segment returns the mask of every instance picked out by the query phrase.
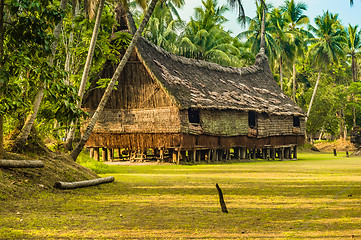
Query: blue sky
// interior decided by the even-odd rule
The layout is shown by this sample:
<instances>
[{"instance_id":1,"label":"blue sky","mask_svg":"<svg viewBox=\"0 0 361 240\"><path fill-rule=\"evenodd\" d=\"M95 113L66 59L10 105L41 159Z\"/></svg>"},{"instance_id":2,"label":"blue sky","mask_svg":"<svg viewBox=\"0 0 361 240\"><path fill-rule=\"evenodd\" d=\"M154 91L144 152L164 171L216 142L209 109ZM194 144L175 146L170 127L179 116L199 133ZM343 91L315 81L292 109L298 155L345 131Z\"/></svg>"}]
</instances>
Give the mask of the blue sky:
<instances>
[{"instance_id":1,"label":"blue sky","mask_svg":"<svg viewBox=\"0 0 361 240\"><path fill-rule=\"evenodd\" d=\"M344 26L348 26L349 22L352 25L359 25L361 28L361 0L354 0L354 5L351 7L349 4L349 0L302 0L308 6L308 10L305 14L309 17L312 23L314 18L319 15L322 15L323 11L327 11L328 10L332 13L339 13L339 18ZM183 20L188 21L194 13L194 8L202 5L201 0L185 0L185 5L179 12ZM231 10L224 16L230 21L225 24L225 28L232 31L236 35L240 32L244 31L245 29L239 26L240 25L236 22L237 12ZM244 7L247 16L254 18L256 9L254 0L242 0ZM272 3L273 7L278 7L283 4L284 0L268 0L267 3ZM219 5L227 4L227 0L218 0Z\"/></svg>"}]
</instances>

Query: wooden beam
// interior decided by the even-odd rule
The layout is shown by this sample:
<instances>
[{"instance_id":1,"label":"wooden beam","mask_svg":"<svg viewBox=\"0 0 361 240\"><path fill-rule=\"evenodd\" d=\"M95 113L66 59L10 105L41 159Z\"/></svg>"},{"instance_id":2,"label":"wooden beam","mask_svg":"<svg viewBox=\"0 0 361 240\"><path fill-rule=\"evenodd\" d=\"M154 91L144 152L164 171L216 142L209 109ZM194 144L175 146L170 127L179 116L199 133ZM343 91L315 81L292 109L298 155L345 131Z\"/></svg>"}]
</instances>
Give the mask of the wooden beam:
<instances>
[{"instance_id":1,"label":"wooden beam","mask_svg":"<svg viewBox=\"0 0 361 240\"><path fill-rule=\"evenodd\" d=\"M89 150L89 154L90 158L94 158L94 148L90 148Z\"/></svg>"}]
</instances>

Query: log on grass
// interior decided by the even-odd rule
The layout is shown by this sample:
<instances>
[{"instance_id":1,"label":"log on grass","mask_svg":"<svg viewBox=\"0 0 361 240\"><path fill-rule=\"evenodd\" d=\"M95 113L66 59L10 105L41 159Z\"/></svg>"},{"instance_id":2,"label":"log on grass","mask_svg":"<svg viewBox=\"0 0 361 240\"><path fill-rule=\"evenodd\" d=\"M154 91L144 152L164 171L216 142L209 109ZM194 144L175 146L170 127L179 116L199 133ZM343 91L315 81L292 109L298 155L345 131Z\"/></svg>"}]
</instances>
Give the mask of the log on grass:
<instances>
[{"instance_id":1,"label":"log on grass","mask_svg":"<svg viewBox=\"0 0 361 240\"><path fill-rule=\"evenodd\" d=\"M40 160L8 160L0 159L0 167L3 168L42 168L44 167L44 163Z\"/></svg>"},{"instance_id":2,"label":"log on grass","mask_svg":"<svg viewBox=\"0 0 361 240\"><path fill-rule=\"evenodd\" d=\"M112 176L108 177L89 180L74 182L60 182L60 181L55 183L54 187L58 189L72 189L84 187L94 186L105 183L109 183L114 181L114 177Z\"/></svg>"}]
</instances>

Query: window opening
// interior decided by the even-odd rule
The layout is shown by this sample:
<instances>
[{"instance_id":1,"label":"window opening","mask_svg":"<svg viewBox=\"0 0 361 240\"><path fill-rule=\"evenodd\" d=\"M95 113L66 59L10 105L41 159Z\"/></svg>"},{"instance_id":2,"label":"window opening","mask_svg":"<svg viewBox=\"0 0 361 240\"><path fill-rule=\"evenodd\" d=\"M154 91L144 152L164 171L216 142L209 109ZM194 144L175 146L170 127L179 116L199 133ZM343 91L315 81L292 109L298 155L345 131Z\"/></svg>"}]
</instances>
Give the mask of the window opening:
<instances>
[{"instance_id":1,"label":"window opening","mask_svg":"<svg viewBox=\"0 0 361 240\"><path fill-rule=\"evenodd\" d=\"M248 114L248 123L249 127L253 129L254 128L256 127L256 112L254 111L249 111Z\"/></svg>"},{"instance_id":2,"label":"window opening","mask_svg":"<svg viewBox=\"0 0 361 240\"><path fill-rule=\"evenodd\" d=\"M188 114L189 122L195 124L200 124L199 110L189 109L188 110Z\"/></svg>"},{"instance_id":3,"label":"window opening","mask_svg":"<svg viewBox=\"0 0 361 240\"><path fill-rule=\"evenodd\" d=\"M300 127L300 117L298 116L293 116L293 127Z\"/></svg>"}]
</instances>

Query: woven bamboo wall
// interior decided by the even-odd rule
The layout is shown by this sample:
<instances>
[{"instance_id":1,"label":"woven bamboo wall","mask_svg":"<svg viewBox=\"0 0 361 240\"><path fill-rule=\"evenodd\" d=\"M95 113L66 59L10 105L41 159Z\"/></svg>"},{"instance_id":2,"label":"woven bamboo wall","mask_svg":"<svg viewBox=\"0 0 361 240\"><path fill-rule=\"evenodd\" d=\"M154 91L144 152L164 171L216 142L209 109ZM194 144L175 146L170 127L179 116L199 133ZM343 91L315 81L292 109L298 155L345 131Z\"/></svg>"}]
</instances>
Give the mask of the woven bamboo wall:
<instances>
[{"instance_id":1,"label":"woven bamboo wall","mask_svg":"<svg viewBox=\"0 0 361 240\"><path fill-rule=\"evenodd\" d=\"M126 109L116 110L112 110L108 109L103 112L100 119L96 124L94 128L93 132L123 133L179 133L181 127L180 125L179 112L178 108L172 107L167 108L141 109L124 110ZM92 115L94 111L88 109L84 109Z\"/></svg>"}]
</instances>

